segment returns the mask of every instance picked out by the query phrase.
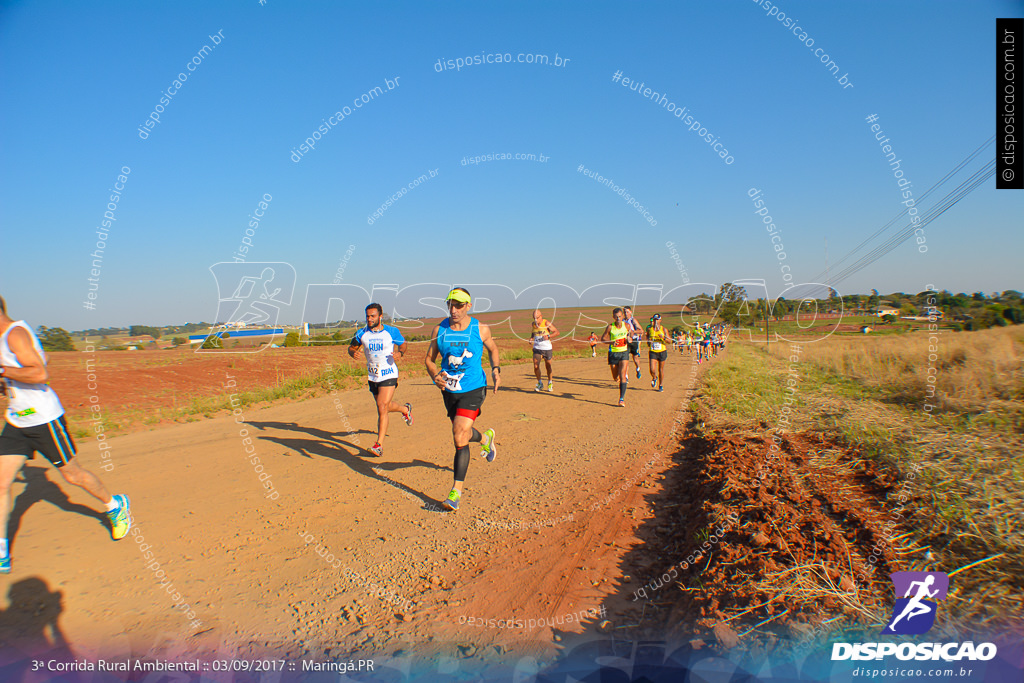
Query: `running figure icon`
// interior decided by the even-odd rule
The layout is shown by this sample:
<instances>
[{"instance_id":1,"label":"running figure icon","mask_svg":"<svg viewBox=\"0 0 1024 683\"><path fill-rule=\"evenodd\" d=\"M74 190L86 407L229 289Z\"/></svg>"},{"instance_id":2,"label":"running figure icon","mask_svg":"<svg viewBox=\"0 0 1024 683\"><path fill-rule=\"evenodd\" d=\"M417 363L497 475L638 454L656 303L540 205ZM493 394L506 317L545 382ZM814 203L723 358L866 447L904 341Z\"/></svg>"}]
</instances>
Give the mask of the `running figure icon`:
<instances>
[{"instance_id":1,"label":"running figure icon","mask_svg":"<svg viewBox=\"0 0 1024 683\"><path fill-rule=\"evenodd\" d=\"M891 620L882 632L886 634L915 635L926 633L934 624L938 606L938 602L946 598L949 587L949 576L941 572L893 572L891 576L897 597L893 608Z\"/></svg>"},{"instance_id":2,"label":"running figure icon","mask_svg":"<svg viewBox=\"0 0 1024 683\"><path fill-rule=\"evenodd\" d=\"M910 597L910 593L916 585L918 586L917 593L910 600L900 615L891 622L888 627L890 630L894 630L895 625L902 619L906 617L908 621L914 617L931 613L934 609L921 601L925 598L933 598L938 594L939 590L930 591L929 588L934 582L934 576L929 575L924 581L919 581L911 582L910 587L904 597Z\"/></svg>"}]
</instances>

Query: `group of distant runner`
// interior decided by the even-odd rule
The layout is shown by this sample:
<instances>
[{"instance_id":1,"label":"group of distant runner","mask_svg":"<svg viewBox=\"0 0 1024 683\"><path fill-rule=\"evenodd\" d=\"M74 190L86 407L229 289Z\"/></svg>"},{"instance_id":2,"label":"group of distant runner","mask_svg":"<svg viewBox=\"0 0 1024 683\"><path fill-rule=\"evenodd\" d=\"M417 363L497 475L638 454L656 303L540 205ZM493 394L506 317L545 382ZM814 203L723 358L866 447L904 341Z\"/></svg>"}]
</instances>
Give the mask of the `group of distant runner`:
<instances>
[{"instance_id":1,"label":"group of distant runner","mask_svg":"<svg viewBox=\"0 0 1024 683\"><path fill-rule=\"evenodd\" d=\"M103 503L114 541L125 537L132 525L129 500L125 494L112 495L97 476L77 464L75 444L68 431L63 407L55 391L49 386L46 356L35 332L24 321L8 318L5 301L0 297L0 387L7 398L6 419L0 439L0 573L9 573L11 566L7 527L13 482L27 459L39 452L54 465L68 483L81 487ZM495 430L480 431L474 427L487 394L488 379L482 365L483 351L487 350L493 391L501 387L500 354L488 326L471 317L472 299L466 288L456 287L445 297L449 316L433 328L424 363L431 381L439 388L452 427L454 484L443 504L450 510L458 510L471 456L470 443L479 444L479 456L492 463L496 455ZM598 344L608 344L608 361L613 381L618 382L618 406L625 407L631 358L637 379L641 379L640 348L645 341L649 348L649 368L652 389L664 391L664 366L670 348L698 355L698 362L712 358L725 343L726 328L704 324L689 332L672 334L662 326L660 314L655 314L643 328L629 306L612 310L612 319L599 338L593 332L589 338L593 358ZM383 308L374 302L365 308L366 325L353 336L347 351L354 358L366 358L369 389L377 405L377 440L369 450L374 456L382 457L390 413L400 413L407 426L413 426L413 405L393 401L399 382L398 361L405 356L407 343L399 328L383 323ZM553 341L560 331L538 311L534 312L530 338L537 391L553 392Z\"/></svg>"},{"instance_id":2,"label":"group of distant runner","mask_svg":"<svg viewBox=\"0 0 1024 683\"><path fill-rule=\"evenodd\" d=\"M432 330L424 364L431 380L439 389L452 427L454 484L443 504L450 510L458 510L471 456L469 443L480 443L480 457L493 463L496 453L495 434L492 428L482 433L473 426L481 413L489 382L482 366L483 350L487 350L494 392L501 386L500 356L488 326L471 317L472 298L465 288L458 287L450 291L446 299L449 316ZM625 407L631 358L637 379L641 379L640 348L645 341L649 347L649 367L652 389L664 392L665 365L670 348L696 350L699 361L711 357L724 342L725 329L722 325L697 327L693 332L673 335L663 327L660 314L653 315L645 328L635 317L630 306L612 310L612 320L599 338L593 332L588 340L595 358L597 344L608 344L608 364L619 391L618 406ZM371 392L376 399L378 415L378 437L370 451L381 457L390 412L400 412L408 425L412 425L412 404L398 404L391 399L399 382L395 354L401 359L405 355L406 342L399 329L383 323L380 304L370 304L366 309L366 324L351 340L348 351L354 359L365 355ZM528 343L532 346L536 392L553 392L553 340L561 333L539 310L535 310Z\"/></svg>"},{"instance_id":3,"label":"group of distant runner","mask_svg":"<svg viewBox=\"0 0 1024 683\"><path fill-rule=\"evenodd\" d=\"M705 323L701 325L697 325L695 330L688 332L680 332L672 337L673 348L683 353L695 354L698 364L717 356L720 349L724 348L726 341L726 336L727 329L724 323L715 324Z\"/></svg>"}]
</instances>

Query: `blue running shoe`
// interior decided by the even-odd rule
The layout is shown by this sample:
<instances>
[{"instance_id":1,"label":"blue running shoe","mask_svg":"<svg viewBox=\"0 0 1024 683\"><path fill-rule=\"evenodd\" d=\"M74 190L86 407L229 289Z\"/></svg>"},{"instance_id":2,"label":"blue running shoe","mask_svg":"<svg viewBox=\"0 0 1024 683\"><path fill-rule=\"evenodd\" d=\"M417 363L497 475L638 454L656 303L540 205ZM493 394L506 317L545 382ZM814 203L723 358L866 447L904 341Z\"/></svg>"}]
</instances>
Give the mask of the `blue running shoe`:
<instances>
[{"instance_id":1,"label":"blue running shoe","mask_svg":"<svg viewBox=\"0 0 1024 683\"><path fill-rule=\"evenodd\" d=\"M122 494L118 494L112 497L118 503L118 507L106 514L111 524L111 531L113 540L119 540L127 534L131 526L132 522L130 514L130 503L128 497Z\"/></svg>"},{"instance_id":2,"label":"blue running shoe","mask_svg":"<svg viewBox=\"0 0 1024 683\"><path fill-rule=\"evenodd\" d=\"M496 447L494 443L495 433L493 429L488 429L484 434L485 438L481 446L481 456L485 456L488 462L493 462L496 455Z\"/></svg>"},{"instance_id":3,"label":"blue running shoe","mask_svg":"<svg viewBox=\"0 0 1024 683\"><path fill-rule=\"evenodd\" d=\"M442 504L450 510L454 511L458 510L461 497L461 493L457 490L453 488L444 502Z\"/></svg>"},{"instance_id":4,"label":"blue running shoe","mask_svg":"<svg viewBox=\"0 0 1024 683\"><path fill-rule=\"evenodd\" d=\"M0 573L6 574L11 572L11 560L9 554L8 556L0 557Z\"/></svg>"}]
</instances>

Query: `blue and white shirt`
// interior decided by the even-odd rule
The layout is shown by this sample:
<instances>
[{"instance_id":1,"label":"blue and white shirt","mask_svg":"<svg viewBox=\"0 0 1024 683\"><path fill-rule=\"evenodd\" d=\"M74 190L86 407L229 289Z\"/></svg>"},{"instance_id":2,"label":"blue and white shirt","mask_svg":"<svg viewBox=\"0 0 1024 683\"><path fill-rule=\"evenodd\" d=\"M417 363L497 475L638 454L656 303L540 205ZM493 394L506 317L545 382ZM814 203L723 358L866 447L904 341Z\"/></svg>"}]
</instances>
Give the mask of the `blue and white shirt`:
<instances>
[{"instance_id":1,"label":"blue and white shirt","mask_svg":"<svg viewBox=\"0 0 1024 683\"><path fill-rule=\"evenodd\" d=\"M353 339L353 345L360 344L363 348L367 363L368 380L372 382L380 382L385 380L398 378L398 369L394 361L394 350L406 342L398 328L388 325L382 325L382 329L378 331L373 331L366 327L359 330Z\"/></svg>"}]
</instances>

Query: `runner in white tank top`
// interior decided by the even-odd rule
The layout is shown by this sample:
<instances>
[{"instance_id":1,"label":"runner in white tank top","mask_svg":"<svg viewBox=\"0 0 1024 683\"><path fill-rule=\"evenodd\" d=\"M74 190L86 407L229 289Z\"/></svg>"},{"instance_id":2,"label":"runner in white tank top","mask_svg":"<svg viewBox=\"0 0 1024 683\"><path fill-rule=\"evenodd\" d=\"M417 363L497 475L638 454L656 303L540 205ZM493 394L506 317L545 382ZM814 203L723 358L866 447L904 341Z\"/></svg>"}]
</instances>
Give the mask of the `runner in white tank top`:
<instances>
[{"instance_id":1,"label":"runner in white tank top","mask_svg":"<svg viewBox=\"0 0 1024 683\"><path fill-rule=\"evenodd\" d=\"M5 414L7 422L22 428L37 426L55 420L64 414L64 410L56 393L48 384L20 382L5 374L4 378L8 403ZM21 364L9 345L9 337L12 331L20 328L28 333L33 349L45 365L46 357L38 338L29 326L23 321L15 321L0 336L0 366L19 368Z\"/></svg>"},{"instance_id":2,"label":"runner in white tank top","mask_svg":"<svg viewBox=\"0 0 1024 683\"><path fill-rule=\"evenodd\" d=\"M0 297L0 386L7 397L6 420L0 435L0 555L0 573L10 573L9 543L6 534L11 504L11 489L15 478L27 459L33 458L36 451L42 453L58 470L68 483L81 487L104 504L114 540L118 540L126 535L131 526L130 505L127 496L120 494L112 496L97 476L79 466L75 460L76 450L65 421L63 408L55 391L45 383L49 377L42 345L32 329L23 321L15 321L8 317L5 302Z\"/></svg>"},{"instance_id":3,"label":"runner in white tank top","mask_svg":"<svg viewBox=\"0 0 1024 683\"><path fill-rule=\"evenodd\" d=\"M378 415L378 438L369 451L375 456L379 457L383 455L383 447L389 423L389 412L400 412L407 425L412 426L413 422L411 403L399 404L391 400L398 386L399 370L395 362L396 352L400 360L404 356L407 343L397 326L385 325L382 321L383 310L380 304L372 303L365 308L366 327L358 330L349 345L348 354L355 359L359 353L365 356L367 363L368 385L376 403Z\"/></svg>"}]
</instances>

